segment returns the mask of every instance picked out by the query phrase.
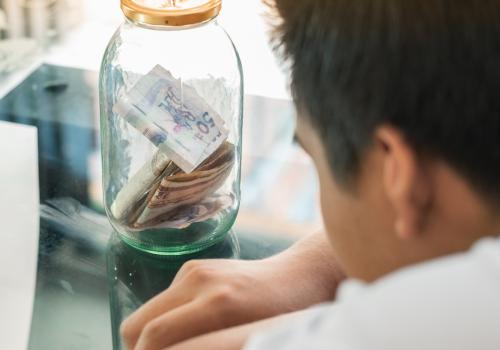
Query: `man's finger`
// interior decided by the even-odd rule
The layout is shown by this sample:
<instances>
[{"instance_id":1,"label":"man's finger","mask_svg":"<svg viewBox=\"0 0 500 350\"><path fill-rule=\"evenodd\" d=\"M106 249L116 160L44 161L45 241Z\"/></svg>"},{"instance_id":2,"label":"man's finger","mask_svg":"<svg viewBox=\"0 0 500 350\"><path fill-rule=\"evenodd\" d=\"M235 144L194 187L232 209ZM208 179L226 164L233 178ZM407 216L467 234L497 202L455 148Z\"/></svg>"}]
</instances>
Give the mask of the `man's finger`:
<instances>
[{"instance_id":1,"label":"man's finger","mask_svg":"<svg viewBox=\"0 0 500 350\"><path fill-rule=\"evenodd\" d=\"M145 326L151 321L163 314L168 313L182 305L191 302L191 296L186 293L179 292L177 288L172 287L152 298L138 310L131 315L121 324L120 331L123 339L128 349L134 349L138 339Z\"/></svg>"},{"instance_id":2,"label":"man's finger","mask_svg":"<svg viewBox=\"0 0 500 350\"><path fill-rule=\"evenodd\" d=\"M141 334L134 350L155 350L164 348L195 336L207 333L218 328L218 320L216 318L215 313L211 312L210 307L204 302L197 301L180 307L155 319L146 325Z\"/></svg>"}]
</instances>

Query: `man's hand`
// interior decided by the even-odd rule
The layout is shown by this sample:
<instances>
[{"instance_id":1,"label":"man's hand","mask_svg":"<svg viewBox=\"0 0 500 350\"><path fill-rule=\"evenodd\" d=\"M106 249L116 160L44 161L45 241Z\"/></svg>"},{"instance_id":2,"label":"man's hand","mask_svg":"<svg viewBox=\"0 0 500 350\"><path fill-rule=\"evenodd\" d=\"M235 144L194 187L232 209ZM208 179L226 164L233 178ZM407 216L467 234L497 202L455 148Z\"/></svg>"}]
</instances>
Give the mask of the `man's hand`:
<instances>
[{"instance_id":1,"label":"man's hand","mask_svg":"<svg viewBox=\"0 0 500 350\"><path fill-rule=\"evenodd\" d=\"M199 335L301 309L320 302L333 299L336 288L342 277L327 241L323 234L316 234L298 243L285 252L274 257L257 261L217 260L190 261L182 267L169 289L152 299L122 323L121 332L128 349L143 350L156 350L164 348Z\"/></svg>"}]
</instances>

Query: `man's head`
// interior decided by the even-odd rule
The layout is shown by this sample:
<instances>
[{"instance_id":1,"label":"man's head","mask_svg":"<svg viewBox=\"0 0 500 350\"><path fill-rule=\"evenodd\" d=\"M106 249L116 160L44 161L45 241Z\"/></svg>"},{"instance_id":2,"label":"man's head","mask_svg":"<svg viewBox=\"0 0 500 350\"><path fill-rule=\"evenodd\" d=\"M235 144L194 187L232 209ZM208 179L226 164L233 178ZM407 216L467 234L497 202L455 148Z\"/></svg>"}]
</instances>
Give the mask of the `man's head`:
<instances>
[{"instance_id":1,"label":"man's head","mask_svg":"<svg viewBox=\"0 0 500 350\"><path fill-rule=\"evenodd\" d=\"M292 90L299 114L297 134L317 165L321 185L322 207L326 225L336 251L347 272L364 279L373 279L400 266L467 248L478 237L491 234L498 228L495 215L500 202L500 0L300 0L273 0L279 21L273 37L277 49L290 66Z\"/></svg>"}]
</instances>

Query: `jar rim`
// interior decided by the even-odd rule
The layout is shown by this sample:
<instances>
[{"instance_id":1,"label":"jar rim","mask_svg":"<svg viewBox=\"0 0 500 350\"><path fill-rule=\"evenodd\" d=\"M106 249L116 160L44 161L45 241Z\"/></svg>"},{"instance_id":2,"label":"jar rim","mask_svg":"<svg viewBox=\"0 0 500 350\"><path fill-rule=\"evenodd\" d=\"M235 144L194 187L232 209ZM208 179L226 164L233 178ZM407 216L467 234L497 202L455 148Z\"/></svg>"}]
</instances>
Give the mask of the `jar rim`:
<instances>
[{"instance_id":1,"label":"jar rim","mask_svg":"<svg viewBox=\"0 0 500 350\"><path fill-rule=\"evenodd\" d=\"M121 0L121 8L125 16L132 21L136 23L152 25L175 26L183 26L197 24L209 21L217 16L220 12L222 5L222 0L173 0L160 2L160 5L155 6L151 5L145 0Z\"/></svg>"}]
</instances>

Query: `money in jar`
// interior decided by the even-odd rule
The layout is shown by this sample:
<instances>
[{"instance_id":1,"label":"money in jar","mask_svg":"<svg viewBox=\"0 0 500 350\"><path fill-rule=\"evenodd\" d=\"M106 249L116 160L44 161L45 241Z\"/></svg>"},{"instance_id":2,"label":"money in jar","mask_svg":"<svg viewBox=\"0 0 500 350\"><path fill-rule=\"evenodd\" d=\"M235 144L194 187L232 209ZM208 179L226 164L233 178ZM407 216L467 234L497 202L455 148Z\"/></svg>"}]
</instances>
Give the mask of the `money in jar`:
<instances>
[{"instance_id":1,"label":"money in jar","mask_svg":"<svg viewBox=\"0 0 500 350\"><path fill-rule=\"evenodd\" d=\"M221 241L231 228L236 218L240 200L240 174L243 89L241 64L236 49L228 35L216 21L222 5L221 0L150 1L146 0L121 0L124 21L110 41L103 59L100 75L101 141L102 151L104 200L106 212L113 227L122 240L133 247L150 253L164 255L179 255L199 251Z\"/></svg>"}]
</instances>

